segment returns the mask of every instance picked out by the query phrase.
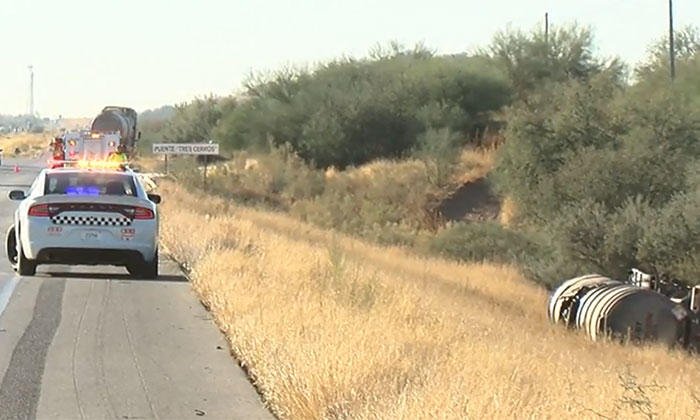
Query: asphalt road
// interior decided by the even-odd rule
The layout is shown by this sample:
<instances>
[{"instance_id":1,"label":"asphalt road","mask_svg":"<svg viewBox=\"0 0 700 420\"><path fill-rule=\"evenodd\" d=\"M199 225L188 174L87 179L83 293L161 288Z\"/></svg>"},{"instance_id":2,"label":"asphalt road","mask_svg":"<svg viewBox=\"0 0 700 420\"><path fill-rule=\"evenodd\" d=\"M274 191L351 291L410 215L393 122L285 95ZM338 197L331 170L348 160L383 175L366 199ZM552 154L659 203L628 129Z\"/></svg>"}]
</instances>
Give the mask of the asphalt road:
<instances>
[{"instance_id":1,"label":"asphalt road","mask_svg":"<svg viewBox=\"0 0 700 420\"><path fill-rule=\"evenodd\" d=\"M222 335L194 295L176 264L161 255L160 276L158 280L132 280L121 267L40 266L35 277L19 277L12 271L4 251L4 236L11 222L16 203L6 198L9 190L27 188L41 168L42 160L4 159L0 168L0 230L3 240L0 263L0 419L272 419L242 370L231 356ZM19 164L19 173L14 172L14 164Z\"/></svg>"}]
</instances>

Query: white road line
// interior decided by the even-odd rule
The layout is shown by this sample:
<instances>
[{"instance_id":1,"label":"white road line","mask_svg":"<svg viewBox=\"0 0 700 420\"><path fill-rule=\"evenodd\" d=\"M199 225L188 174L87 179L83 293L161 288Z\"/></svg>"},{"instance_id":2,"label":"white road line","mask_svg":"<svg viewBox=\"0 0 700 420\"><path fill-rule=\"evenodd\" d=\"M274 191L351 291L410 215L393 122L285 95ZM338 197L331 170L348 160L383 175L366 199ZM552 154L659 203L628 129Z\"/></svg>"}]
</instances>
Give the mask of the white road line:
<instances>
[{"instance_id":1,"label":"white road line","mask_svg":"<svg viewBox=\"0 0 700 420\"><path fill-rule=\"evenodd\" d=\"M15 275L8 281L0 291L0 317L1 317L9 302L9 300L13 292L19 281L19 277Z\"/></svg>"}]
</instances>

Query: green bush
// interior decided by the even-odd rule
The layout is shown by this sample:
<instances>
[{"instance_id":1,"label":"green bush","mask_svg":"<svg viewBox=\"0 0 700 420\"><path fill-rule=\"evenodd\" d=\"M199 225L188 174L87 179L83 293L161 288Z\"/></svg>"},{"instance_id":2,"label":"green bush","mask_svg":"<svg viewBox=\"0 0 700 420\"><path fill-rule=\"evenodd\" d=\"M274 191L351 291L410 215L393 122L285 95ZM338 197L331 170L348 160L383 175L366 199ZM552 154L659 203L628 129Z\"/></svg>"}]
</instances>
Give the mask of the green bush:
<instances>
[{"instance_id":1,"label":"green bush","mask_svg":"<svg viewBox=\"0 0 700 420\"><path fill-rule=\"evenodd\" d=\"M491 58L465 56L435 56L425 51L407 51L399 49L372 59L343 59L324 64L312 72L284 70L270 76L255 78L247 84L247 96L234 110L223 117L213 133L230 148L267 150L270 142L274 145L289 143L307 163L323 168L333 166L341 169L381 158L396 158L406 156L418 145L420 137L430 129L436 130L447 129L455 133L462 144L473 140L494 121L492 113L511 102L511 92L509 82L501 67Z\"/></svg>"},{"instance_id":2,"label":"green bush","mask_svg":"<svg viewBox=\"0 0 700 420\"><path fill-rule=\"evenodd\" d=\"M698 239L700 235L700 190L696 190L686 193L680 193L661 209L653 219L649 219L644 227L644 233L639 242L639 258L648 263L649 268L662 272L667 272L685 279L695 284L700 283L700 260L698 256L700 252L700 243Z\"/></svg>"},{"instance_id":3,"label":"green bush","mask_svg":"<svg viewBox=\"0 0 700 420\"><path fill-rule=\"evenodd\" d=\"M616 106L622 93L621 88L607 76L601 75L588 82L571 81L550 94L533 96L531 103L517 105L509 115L507 129L505 133L506 141L499 152L497 169L493 177L497 188L501 193L509 195L516 201L524 216L545 220L555 214L559 207L571 201L569 188L587 188L587 184L578 180L574 183L563 185L556 178L558 170L571 170L579 164L577 153L595 153L599 149L614 149L620 146L620 135L628 130L627 118ZM597 159L590 159L593 164Z\"/></svg>"},{"instance_id":4,"label":"green bush","mask_svg":"<svg viewBox=\"0 0 700 420\"><path fill-rule=\"evenodd\" d=\"M306 200L296 200L291 207L291 213L305 221L313 223L325 228L331 228L387 244L411 245L419 231L426 229L427 220L424 211L428 206L429 193L435 191L423 162L415 160L409 161L379 161L367 166L351 169L331 175L326 179L323 193Z\"/></svg>"},{"instance_id":5,"label":"green bush","mask_svg":"<svg viewBox=\"0 0 700 420\"><path fill-rule=\"evenodd\" d=\"M692 84L697 71L689 71L699 56L690 54L681 59L687 73L672 86L658 81L664 66L650 67L639 73L642 77L634 86L626 87L610 74L601 73L587 79L565 82L547 94L533 94L525 101L516 105L509 114L505 145L499 154L498 165L494 178L500 192L513 198L527 225L546 232L557 255L545 264L530 264L534 277L543 278L554 272L566 274L569 266L622 278L633 265L643 269L665 271L673 275L697 276L698 263L692 238L700 232L700 219L696 222L694 214L700 201L696 201L700 179L696 156L700 153L700 113L698 109L700 91Z\"/></svg>"},{"instance_id":6,"label":"green bush","mask_svg":"<svg viewBox=\"0 0 700 420\"><path fill-rule=\"evenodd\" d=\"M496 33L490 46L480 53L498 59L506 71L518 98L528 104L532 95L541 92L549 92L556 88L558 84L574 80L584 81L605 72L619 83L625 79L626 71L625 65L618 58L606 59L594 56L595 45L592 29L575 24L555 27L546 36L541 27L529 32L509 29Z\"/></svg>"},{"instance_id":7,"label":"green bush","mask_svg":"<svg viewBox=\"0 0 700 420\"><path fill-rule=\"evenodd\" d=\"M438 232L429 243L428 248L431 253L441 256L469 262L495 261L505 263L521 262L528 258L533 258L539 251L536 244L523 233L507 229L494 222L476 223L462 223L457 223Z\"/></svg>"}]
</instances>

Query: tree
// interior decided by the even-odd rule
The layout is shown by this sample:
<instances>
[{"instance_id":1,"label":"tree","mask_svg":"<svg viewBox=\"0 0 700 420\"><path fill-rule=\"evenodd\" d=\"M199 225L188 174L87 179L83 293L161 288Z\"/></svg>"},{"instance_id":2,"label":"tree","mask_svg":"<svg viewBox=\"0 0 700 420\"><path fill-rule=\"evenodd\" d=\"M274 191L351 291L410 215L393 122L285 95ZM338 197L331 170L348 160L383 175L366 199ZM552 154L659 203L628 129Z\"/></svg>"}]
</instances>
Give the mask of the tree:
<instances>
[{"instance_id":1,"label":"tree","mask_svg":"<svg viewBox=\"0 0 700 420\"><path fill-rule=\"evenodd\" d=\"M594 38L591 29L574 24L560 28L552 27L546 39L543 29L536 29L527 33L521 30L513 30L509 28L496 34L490 46L485 50L480 50L480 53L500 60L505 68L513 84L517 97L525 102L530 94L552 83L564 82L571 79L584 80L602 72L611 72L620 83L624 80L625 68L620 58L604 59L594 56Z\"/></svg>"},{"instance_id":2,"label":"tree","mask_svg":"<svg viewBox=\"0 0 700 420\"><path fill-rule=\"evenodd\" d=\"M175 107L175 113L170 120L165 130L164 139L169 142L207 142L211 139L212 131L222 117L229 112L235 107L236 103L233 98L217 98L213 96L209 96L204 98L197 98L191 102L180 104Z\"/></svg>"},{"instance_id":3,"label":"tree","mask_svg":"<svg viewBox=\"0 0 700 420\"><path fill-rule=\"evenodd\" d=\"M654 73L662 71L668 75L669 63L669 36L665 35L652 43L647 50L647 57L645 61L635 69L635 74L638 79L643 79ZM689 61L695 57L700 51L700 30L695 26L691 25L687 25L680 30L674 32L674 47L675 57L677 61Z\"/></svg>"},{"instance_id":4,"label":"tree","mask_svg":"<svg viewBox=\"0 0 700 420\"><path fill-rule=\"evenodd\" d=\"M321 167L333 166L340 169L379 158L397 158L409 154L428 130L447 130L465 143L472 142L493 122L493 113L511 102L512 94L508 78L494 59L486 57L452 56L437 56L420 44L411 50L394 43L388 50L379 48L371 52L372 59L340 59L321 65L312 72L285 68L276 73L251 77L246 84L248 98L220 121L215 131L228 146L235 149L266 148L270 144L277 146L289 143L305 161Z\"/></svg>"}]
</instances>

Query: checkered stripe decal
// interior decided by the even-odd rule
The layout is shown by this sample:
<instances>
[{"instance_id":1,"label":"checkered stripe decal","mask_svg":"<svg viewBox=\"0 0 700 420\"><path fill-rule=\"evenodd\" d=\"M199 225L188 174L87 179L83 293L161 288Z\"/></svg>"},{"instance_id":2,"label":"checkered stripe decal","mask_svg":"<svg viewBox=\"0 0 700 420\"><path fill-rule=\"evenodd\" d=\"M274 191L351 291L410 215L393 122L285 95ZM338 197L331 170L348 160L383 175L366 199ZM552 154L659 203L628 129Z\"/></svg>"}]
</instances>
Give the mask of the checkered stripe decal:
<instances>
[{"instance_id":1,"label":"checkered stripe decal","mask_svg":"<svg viewBox=\"0 0 700 420\"><path fill-rule=\"evenodd\" d=\"M122 217L103 217L81 216L59 216L61 215L51 218L52 224L71 225L84 225L107 226L128 226L132 223L130 219Z\"/></svg>"}]
</instances>

